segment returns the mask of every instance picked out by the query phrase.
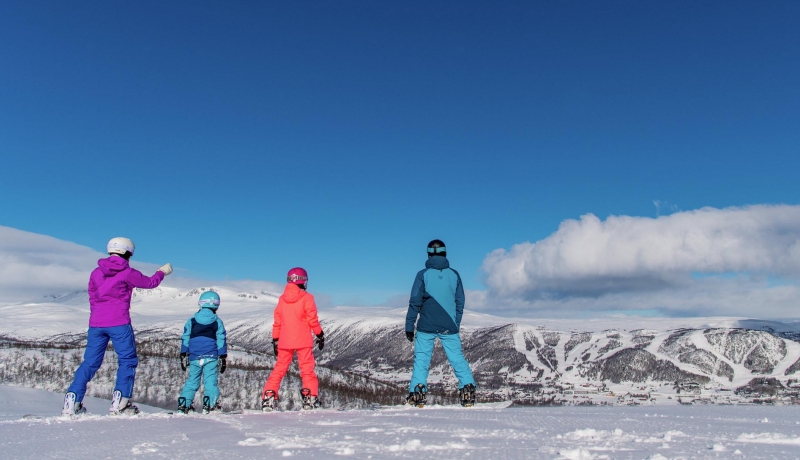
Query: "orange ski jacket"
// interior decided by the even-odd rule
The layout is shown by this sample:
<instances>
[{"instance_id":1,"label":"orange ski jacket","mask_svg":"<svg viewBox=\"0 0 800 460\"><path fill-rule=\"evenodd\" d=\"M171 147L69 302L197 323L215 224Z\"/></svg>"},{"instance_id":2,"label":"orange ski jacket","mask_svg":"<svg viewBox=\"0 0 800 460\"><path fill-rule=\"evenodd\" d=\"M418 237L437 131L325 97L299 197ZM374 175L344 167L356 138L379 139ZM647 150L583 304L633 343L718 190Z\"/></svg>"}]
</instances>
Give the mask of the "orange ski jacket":
<instances>
[{"instance_id":1,"label":"orange ski jacket","mask_svg":"<svg viewBox=\"0 0 800 460\"><path fill-rule=\"evenodd\" d=\"M313 347L314 341L312 334L318 335L322 332L313 295L301 289L297 285L288 283L274 311L274 320L272 332L273 339L278 339L278 349L290 349L290 350Z\"/></svg>"}]
</instances>

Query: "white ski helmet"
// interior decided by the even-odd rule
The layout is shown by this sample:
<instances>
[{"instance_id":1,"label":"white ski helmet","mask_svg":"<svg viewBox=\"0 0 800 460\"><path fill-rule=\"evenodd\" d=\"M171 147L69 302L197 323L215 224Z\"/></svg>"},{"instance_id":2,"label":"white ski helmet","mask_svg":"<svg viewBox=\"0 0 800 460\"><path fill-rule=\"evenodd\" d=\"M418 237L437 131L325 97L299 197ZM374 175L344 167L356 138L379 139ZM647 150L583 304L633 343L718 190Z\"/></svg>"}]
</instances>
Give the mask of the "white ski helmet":
<instances>
[{"instance_id":1,"label":"white ski helmet","mask_svg":"<svg viewBox=\"0 0 800 460\"><path fill-rule=\"evenodd\" d=\"M135 246L132 240L128 238L122 237L115 237L110 240L107 245L107 252L110 254L118 254L123 255L127 252L133 254L135 250Z\"/></svg>"}]
</instances>

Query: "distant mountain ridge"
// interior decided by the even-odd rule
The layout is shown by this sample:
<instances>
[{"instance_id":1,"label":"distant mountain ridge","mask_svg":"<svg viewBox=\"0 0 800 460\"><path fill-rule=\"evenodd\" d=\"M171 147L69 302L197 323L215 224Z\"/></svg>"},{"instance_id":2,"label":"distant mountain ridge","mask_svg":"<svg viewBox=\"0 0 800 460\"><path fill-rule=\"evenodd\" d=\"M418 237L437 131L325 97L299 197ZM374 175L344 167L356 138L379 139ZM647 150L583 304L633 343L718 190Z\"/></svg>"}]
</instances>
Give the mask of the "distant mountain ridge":
<instances>
[{"instance_id":1,"label":"distant mountain ridge","mask_svg":"<svg viewBox=\"0 0 800 460\"><path fill-rule=\"evenodd\" d=\"M553 320L513 319L468 312L464 316L462 335L465 354L471 365L480 389L486 392L524 392L536 388L596 383L693 382L723 388L737 388L756 378L772 378L784 381L800 377L799 324L736 318L621 318L585 320ZM316 353L319 365L336 372L345 372L401 386L408 381L413 364L413 346L404 338L405 309L339 307L319 312L326 335L325 351ZM163 287L148 291L137 290L131 303L134 327L150 336L177 339L185 320L196 311L196 297L210 288L220 293L223 302L218 313L225 322L230 343L240 349L270 355L272 312L280 293L261 291L254 294L221 287L204 287L183 291ZM38 303L29 303L0 308L5 321L0 326L0 334L4 339L78 343L84 335L88 318L88 299L84 290ZM433 388L450 391L455 388L456 382L442 350L437 346L431 365L430 383Z\"/></svg>"}]
</instances>

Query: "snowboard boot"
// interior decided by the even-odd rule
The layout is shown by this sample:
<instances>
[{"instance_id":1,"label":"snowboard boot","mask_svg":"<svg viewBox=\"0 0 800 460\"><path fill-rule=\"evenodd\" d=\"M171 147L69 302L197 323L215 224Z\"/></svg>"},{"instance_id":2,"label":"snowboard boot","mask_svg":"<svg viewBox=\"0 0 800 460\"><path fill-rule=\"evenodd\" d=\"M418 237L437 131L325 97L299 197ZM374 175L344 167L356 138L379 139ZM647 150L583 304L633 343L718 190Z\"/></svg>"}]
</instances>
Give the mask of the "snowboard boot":
<instances>
[{"instance_id":1,"label":"snowboard boot","mask_svg":"<svg viewBox=\"0 0 800 460\"><path fill-rule=\"evenodd\" d=\"M261 407L263 412L270 412L276 410L277 400L277 396L273 390L267 390L262 397L262 403Z\"/></svg>"},{"instance_id":2,"label":"snowboard boot","mask_svg":"<svg viewBox=\"0 0 800 460\"><path fill-rule=\"evenodd\" d=\"M461 405L464 407L470 407L474 406L475 402L475 392L476 388L474 384L469 384L459 389L459 394Z\"/></svg>"},{"instance_id":3,"label":"snowboard boot","mask_svg":"<svg viewBox=\"0 0 800 460\"><path fill-rule=\"evenodd\" d=\"M187 414L191 411L194 412L195 410L193 406L194 405L189 404L188 405L185 397L179 397L177 411L183 414Z\"/></svg>"},{"instance_id":4,"label":"snowboard boot","mask_svg":"<svg viewBox=\"0 0 800 460\"><path fill-rule=\"evenodd\" d=\"M203 399L203 407L202 412L203 414L207 414L215 410L221 410L222 408L218 399L213 406L210 403L210 397L208 396L204 396Z\"/></svg>"},{"instance_id":5,"label":"snowboard boot","mask_svg":"<svg viewBox=\"0 0 800 460\"><path fill-rule=\"evenodd\" d=\"M305 410L309 410L316 409L322 407L316 395L311 395L310 389L304 388L301 390L302 402L302 408Z\"/></svg>"},{"instance_id":6,"label":"snowboard boot","mask_svg":"<svg viewBox=\"0 0 800 460\"><path fill-rule=\"evenodd\" d=\"M86 413L86 409L83 406L81 402L75 402L76 394L73 392L67 392L65 395L64 405L62 411L62 415L78 415Z\"/></svg>"},{"instance_id":7,"label":"snowboard boot","mask_svg":"<svg viewBox=\"0 0 800 460\"><path fill-rule=\"evenodd\" d=\"M134 415L139 413L138 407L132 404L128 398L122 396L120 390L115 390L112 394L112 404L109 411L111 415Z\"/></svg>"},{"instance_id":8,"label":"snowboard boot","mask_svg":"<svg viewBox=\"0 0 800 460\"><path fill-rule=\"evenodd\" d=\"M408 395L406 399L406 403L410 405L414 405L419 408L423 408L426 403L426 394L427 390L426 386L422 384L418 384L415 388L413 392Z\"/></svg>"}]
</instances>

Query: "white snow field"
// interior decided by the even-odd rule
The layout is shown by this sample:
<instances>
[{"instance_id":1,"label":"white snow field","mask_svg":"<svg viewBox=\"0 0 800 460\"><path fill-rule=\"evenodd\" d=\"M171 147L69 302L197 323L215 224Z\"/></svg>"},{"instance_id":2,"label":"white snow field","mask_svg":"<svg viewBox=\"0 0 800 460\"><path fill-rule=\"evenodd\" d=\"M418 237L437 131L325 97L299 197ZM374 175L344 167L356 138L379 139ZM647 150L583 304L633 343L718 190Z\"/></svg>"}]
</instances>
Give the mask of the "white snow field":
<instances>
[{"instance_id":1,"label":"white snow field","mask_svg":"<svg viewBox=\"0 0 800 460\"><path fill-rule=\"evenodd\" d=\"M143 408L145 413L132 417L104 415L109 401L87 399L87 407L100 413L72 419L59 416L62 395L39 390L0 386L0 458L206 458L221 459L290 457L299 458L336 458L340 456L365 459L402 458L427 459L633 459L800 458L800 408L789 406L744 406L532 407L499 409L483 408L430 407L422 409L400 407L374 410L250 413L239 415L209 415L171 416L154 408ZM40 418L23 416L36 413Z\"/></svg>"}]
</instances>

